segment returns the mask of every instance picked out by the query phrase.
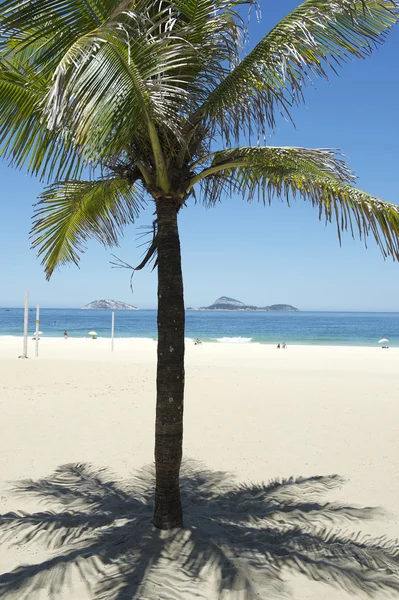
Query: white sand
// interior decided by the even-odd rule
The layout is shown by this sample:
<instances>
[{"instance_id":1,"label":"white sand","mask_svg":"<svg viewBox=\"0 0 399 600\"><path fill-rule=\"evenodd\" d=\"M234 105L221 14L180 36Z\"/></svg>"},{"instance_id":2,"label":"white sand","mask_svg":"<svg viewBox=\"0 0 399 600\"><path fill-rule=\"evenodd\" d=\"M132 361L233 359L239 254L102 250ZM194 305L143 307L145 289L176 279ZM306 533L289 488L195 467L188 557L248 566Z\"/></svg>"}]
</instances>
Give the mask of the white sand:
<instances>
[{"instance_id":1,"label":"white sand","mask_svg":"<svg viewBox=\"0 0 399 600\"><path fill-rule=\"evenodd\" d=\"M330 527L333 531L362 531L377 535L399 536L399 349L291 346L285 350L254 344L205 344L198 346L187 344L184 454L188 458L202 463L209 472L186 493L186 525L192 529L170 543L173 561L164 546L162 559L153 558L164 542L148 523L148 510L144 507L136 526L128 522L138 516L127 500L142 485L136 481L116 507L106 508L121 527L127 521L135 540L111 547L120 549L109 590L104 584L99 592L92 591L100 577L93 567L90 593L81 586L83 574L73 570L70 581L62 579L63 568L31 570L23 587L10 596L10 589L22 574L0 577L0 598L49 598L49 585L55 598L68 600L140 598L145 600L192 598L234 600L287 597L296 600L333 600L366 597L351 579L345 583L342 570L328 568L325 556L314 564L302 560L297 551L278 555L291 572L279 563L266 537L258 539L259 522L254 519L264 501L280 509L269 512L268 527L302 526L306 532L324 527L328 510L278 512L285 506L309 501L313 483L284 487L273 494L260 488L227 494L226 489L235 482L221 480L218 471L233 473L238 483L257 484L277 478L339 474L349 481L339 489L332 489L316 499L320 503L339 501L352 506L381 506L388 512L365 523L347 520ZM115 473L115 481L122 481L152 462L154 432L156 343L142 340L116 340L114 354L110 353L110 340L41 339L39 360L34 358L34 343L29 341L29 360L17 360L22 351L22 339L2 337L0 341L0 451L1 461L0 512L50 510L57 516L63 511L98 512L98 491L90 498L81 476L62 474L57 482L76 496L65 496L63 504L54 497L39 505L33 493L16 496L10 493L10 483L23 478L37 479L50 476L59 466L71 463L90 463L96 469L107 467ZM11 545L13 534L1 547L0 572L10 572L20 564L41 564L45 558L58 556L69 548L66 538L59 549L46 550L46 534L42 532L32 544ZM71 547L76 549L94 539L93 529L81 529ZM139 552L142 565L154 560L153 569L131 571ZM259 563L259 547L268 552L268 559ZM184 570L175 565L192 552ZM184 472L193 474L200 466L187 464ZM48 520L42 528L58 539ZM93 565L89 559L82 562L84 570ZM385 598L377 585L375 598ZM345 589L330 585L335 578ZM376 573L384 573L376 558ZM216 562L222 560L222 576ZM191 576L202 571L199 581ZM313 581L323 576L326 584ZM144 581L141 588L131 581ZM277 575L285 580L281 588ZM107 532L107 524L98 531Z\"/></svg>"}]
</instances>

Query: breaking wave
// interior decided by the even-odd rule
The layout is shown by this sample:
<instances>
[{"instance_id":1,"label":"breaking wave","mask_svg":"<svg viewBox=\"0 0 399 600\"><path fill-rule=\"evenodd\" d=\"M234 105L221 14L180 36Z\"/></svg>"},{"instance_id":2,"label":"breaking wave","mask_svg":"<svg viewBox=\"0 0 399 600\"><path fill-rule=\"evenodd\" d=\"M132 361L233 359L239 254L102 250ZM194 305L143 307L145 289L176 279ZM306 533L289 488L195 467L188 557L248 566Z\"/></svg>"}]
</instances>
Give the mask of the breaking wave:
<instances>
[{"instance_id":1,"label":"breaking wave","mask_svg":"<svg viewBox=\"0 0 399 600\"><path fill-rule=\"evenodd\" d=\"M220 343L249 343L251 342L253 338L241 337L223 337L219 338L215 338L216 341Z\"/></svg>"}]
</instances>

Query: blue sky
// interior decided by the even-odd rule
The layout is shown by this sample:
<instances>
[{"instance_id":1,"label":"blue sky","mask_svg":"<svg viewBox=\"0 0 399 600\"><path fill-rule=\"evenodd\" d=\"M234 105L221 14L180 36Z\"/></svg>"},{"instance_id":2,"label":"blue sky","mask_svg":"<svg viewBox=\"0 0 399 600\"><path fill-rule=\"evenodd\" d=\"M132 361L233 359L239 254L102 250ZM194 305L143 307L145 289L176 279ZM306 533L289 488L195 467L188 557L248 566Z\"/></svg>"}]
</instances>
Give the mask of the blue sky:
<instances>
[{"instance_id":1,"label":"blue sky","mask_svg":"<svg viewBox=\"0 0 399 600\"><path fill-rule=\"evenodd\" d=\"M191 202L181 213L180 222L186 305L199 306L210 304L221 295L231 296L251 304L290 303L303 310L358 310L399 311L399 264L384 259L371 238L367 251L360 240L353 241L349 234L343 236L342 247L339 246L335 226L321 224L312 206L299 199L289 208L277 200L269 207L254 203L249 205L239 198L226 197L220 205L208 210ZM379 49L366 60L353 60L342 69L339 77L331 76L330 82L316 81L316 89L308 89L305 94L306 104L293 110L296 129L281 119L273 137L268 139L268 144L341 148L359 177L357 186L388 201L399 204L397 103L399 88L399 26ZM133 296L130 291L128 271L110 268L111 252L132 264L138 264L142 252L137 237L141 226L151 224L153 206L148 206L135 226L128 228L119 248L110 251L91 241L78 269L74 266L64 267L47 283L40 262L30 248L28 234L31 224L32 206L42 185L24 173L0 163L2 231L0 238L0 306L22 306L25 289L30 292L31 305L38 303L44 307L79 307L94 299L107 298L122 300L143 308L156 308L156 273L148 270L135 275ZM296 0L261 0L262 21L258 24L253 14L250 22L251 44L261 38L273 24L299 4Z\"/></svg>"}]
</instances>

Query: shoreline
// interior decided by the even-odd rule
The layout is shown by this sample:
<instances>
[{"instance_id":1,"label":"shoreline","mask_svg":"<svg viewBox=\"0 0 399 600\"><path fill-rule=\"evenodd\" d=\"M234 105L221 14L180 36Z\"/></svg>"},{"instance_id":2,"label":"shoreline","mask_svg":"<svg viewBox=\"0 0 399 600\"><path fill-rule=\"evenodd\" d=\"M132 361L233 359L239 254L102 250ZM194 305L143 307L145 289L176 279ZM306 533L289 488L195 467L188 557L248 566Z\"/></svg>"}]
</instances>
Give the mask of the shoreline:
<instances>
[{"instance_id":1,"label":"shoreline","mask_svg":"<svg viewBox=\"0 0 399 600\"><path fill-rule=\"evenodd\" d=\"M382 349L382 346L377 343L361 343L357 341L341 343L330 340L325 342L304 340L297 341L297 340L290 341L283 337L279 340L263 340L241 336L226 336L207 338L198 336L202 346L248 346L252 347L256 346L276 348L277 344L285 343L289 347L333 348L355 348ZM62 335L48 336L41 336L39 340L39 345L60 342L67 343L84 342L93 343L97 342L100 344L107 343L111 344L111 336L106 336L98 335L94 341L89 335L81 336L68 335L68 339L65 341ZM128 342L136 344L139 343L157 343L157 338L153 337L133 336L114 336L114 342L124 344ZM23 335L7 334L0 334L0 358L1 356L1 348L7 342L23 344ZM194 344L196 337L190 337L186 336L185 339L186 347ZM28 338L28 343L34 346L35 342L33 338L34 333L29 333ZM399 344L388 342L388 349L399 349Z\"/></svg>"},{"instance_id":2,"label":"shoreline","mask_svg":"<svg viewBox=\"0 0 399 600\"><path fill-rule=\"evenodd\" d=\"M372 358L380 362L390 363L399 359L399 348L394 346L384 349L380 346L308 344L287 344L287 349L277 348L275 343L238 342L212 342L204 341L199 345L195 345L194 340L186 338L185 350L186 364L193 364L205 362L211 366L213 362L218 363L227 363L236 361L240 364L252 364L260 366L269 363L291 363L305 366L306 361L315 362L333 360L346 357L350 361L364 357L368 360ZM62 338L40 338L39 343L39 358L35 357L35 342L30 335L28 341L28 358L35 360L51 360L76 361L83 360L119 362L156 363L157 341L150 338L114 338L114 352L111 351L111 338L78 338L70 337L66 340ZM0 336L0 360L15 360L21 356L23 349L23 336Z\"/></svg>"}]
</instances>

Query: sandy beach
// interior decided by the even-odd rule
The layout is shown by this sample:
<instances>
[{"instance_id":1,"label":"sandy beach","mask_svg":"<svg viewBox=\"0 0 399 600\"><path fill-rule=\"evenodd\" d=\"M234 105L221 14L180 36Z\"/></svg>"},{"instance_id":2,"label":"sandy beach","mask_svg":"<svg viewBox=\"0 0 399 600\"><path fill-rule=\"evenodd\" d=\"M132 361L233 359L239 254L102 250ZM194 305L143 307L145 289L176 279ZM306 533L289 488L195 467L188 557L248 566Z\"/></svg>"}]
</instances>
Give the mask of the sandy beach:
<instances>
[{"instance_id":1,"label":"sandy beach","mask_svg":"<svg viewBox=\"0 0 399 600\"><path fill-rule=\"evenodd\" d=\"M29 341L29 360L19 360L23 339L2 337L0 343L1 460L0 511L9 536L1 539L0 576L0 598L59 598L70 600L140 598L145 600L191 598L238 600L254 598L292 598L296 600L333 600L365 597L373 583L375 598L385 597L379 587L388 566L375 555L376 580L363 583L345 571L348 560L336 546L316 549L310 565L309 548L303 547L305 537L326 527L342 536L357 531L396 539L399 535L399 487L398 436L399 348L290 346L285 350L258 344L187 344L184 454L187 461L182 468L187 530L166 547L165 534L154 533L148 523L151 507L150 493L154 430L156 343L149 340L116 339L114 352L110 353L110 339L41 339L39 359L34 358L34 342ZM37 534L29 544L10 514L18 511L42 514L29 524ZM291 529L291 546L273 554L269 528ZM107 555L107 583L101 584L91 554L103 556L106 545L122 552ZM61 513L77 513L80 521L71 526L75 534L62 536ZM337 478L321 480L315 477L336 474L347 480L339 486ZM261 518L266 519L269 533L258 534ZM355 507L382 507L385 511L357 511ZM50 531L58 542L49 547L46 536ZM79 554L77 565L66 578L65 572ZM302 537L292 541L292 531L302 528ZM51 511L55 520L43 519L44 510ZM282 479L302 476L302 480L281 483ZM127 526L135 542L120 531ZM260 507L265 501L269 508L266 516ZM278 479L281 485L267 486L267 482ZM268 558L258 560L262 548ZM338 502L340 510L325 504ZM96 539L96 550L87 550ZM330 565L341 560L339 569ZM33 480L17 486L19 480ZM87 577L89 590L82 584ZM391 597L399 597L394 588ZM117 533L123 541L115 542Z\"/></svg>"}]
</instances>

